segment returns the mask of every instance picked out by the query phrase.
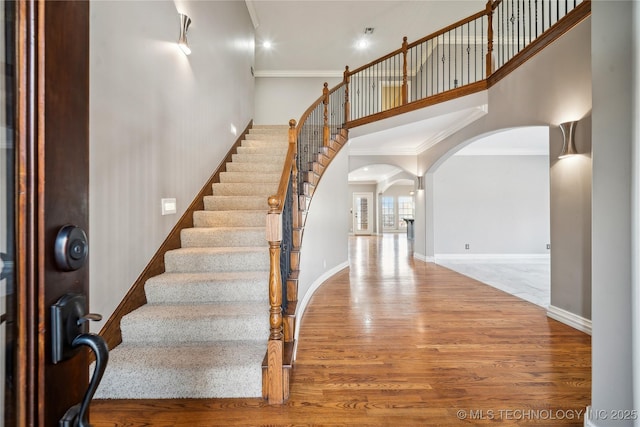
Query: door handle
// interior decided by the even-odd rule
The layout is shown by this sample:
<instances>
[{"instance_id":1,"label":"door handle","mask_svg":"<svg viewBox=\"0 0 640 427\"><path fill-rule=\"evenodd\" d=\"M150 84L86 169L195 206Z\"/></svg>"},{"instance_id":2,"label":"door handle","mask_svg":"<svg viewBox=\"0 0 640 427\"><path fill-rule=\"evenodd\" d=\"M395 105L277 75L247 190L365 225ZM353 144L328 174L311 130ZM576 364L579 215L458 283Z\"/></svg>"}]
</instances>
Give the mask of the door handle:
<instances>
[{"instance_id":1,"label":"door handle","mask_svg":"<svg viewBox=\"0 0 640 427\"><path fill-rule=\"evenodd\" d=\"M60 298L51 308L52 340L52 358L54 364L73 357L82 346L87 346L94 352L96 359L96 365L87 389L81 402L69 408L59 422L59 427L90 427L88 420L88 409L90 402L94 395L106 368L109 356L108 348L103 338L98 335L88 332L88 322L92 320L96 321L102 319L101 315L93 313L86 313L86 296L79 294L73 294L69 293Z\"/></svg>"},{"instance_id":2,"label":"door handle","mask_svg":"<svg viewBox=\"0 0 640 427\"><path fill-rule=\"evenodd\" d=\"M88 411L89 405L96 391L107 365L109 354L107 346L103 338L98 335L90 333L79 334L73 341L71 345L75 348L82 346L87 346L94 352L96 359L96 364L88 387L81 402L69 408L62 418L59 422L59 427L92 427L88 420Z\"/></svg>"}]
</instances>

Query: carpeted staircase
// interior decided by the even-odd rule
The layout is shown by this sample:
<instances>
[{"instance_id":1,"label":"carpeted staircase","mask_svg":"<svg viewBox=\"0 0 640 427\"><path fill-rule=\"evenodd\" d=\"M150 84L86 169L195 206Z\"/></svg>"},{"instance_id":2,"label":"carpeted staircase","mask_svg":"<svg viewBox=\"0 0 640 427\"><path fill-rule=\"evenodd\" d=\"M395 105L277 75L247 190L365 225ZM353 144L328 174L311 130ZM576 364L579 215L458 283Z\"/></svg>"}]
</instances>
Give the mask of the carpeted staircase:
<instances>
[{"instance_id":1,"label":"carpeted staircase","mask_svg":"<svg viewBox=\"0 0 640 427\"><path fill-rule=\"evenodd\" d=\"M113 399L262 397L262 363L269 333L269 314L268 291L269 263L268 247L265 237L265 227L268 196L276 193L288 144L287 126L254 126L220 177L220 183L213 184L213 195L204 198L205 211L194 212L194 227L181 231L181 249L167 252L165 256L165 273L148 280L145 285L147 304L125 316L121 321L122 343L111 351L107 369L95 397Z\"/></svg>"}]
</instances>

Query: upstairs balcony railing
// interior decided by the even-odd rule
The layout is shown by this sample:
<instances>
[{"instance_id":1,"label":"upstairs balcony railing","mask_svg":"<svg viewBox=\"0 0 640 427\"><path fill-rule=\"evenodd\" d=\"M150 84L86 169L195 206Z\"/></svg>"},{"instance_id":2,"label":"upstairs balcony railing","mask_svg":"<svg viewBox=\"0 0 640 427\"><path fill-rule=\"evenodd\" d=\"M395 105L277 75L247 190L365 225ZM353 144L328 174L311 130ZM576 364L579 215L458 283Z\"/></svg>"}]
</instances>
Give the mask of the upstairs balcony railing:
<instances>
[{"instance_id":1,"label":"upstairs balcony railing","mask_svg":"<svg viewBox=\"0 0 640 427\"><path fill-rule=\"evenodd\" d=\"M325 82L322 94L301 117L299 122L291 121L289 135L290 148L278 193L269 199L270 208L267 221L272 263L270 276L271 332L269 343L269 387L268 398L271 403L281 402L288 397L288 384L281 385L287 375L277 375L282 369L283 312L292 300L284 283L293 274L297 273L299 252L305 216L299 212L306 211L310 194L310 175L321 175L322 170L314 170L317 161L340 131L487 89L590 14L591 0L489 0L484 10L411 43L404 38L400 48L368 64L353 70L346 67L342 82L330 90ZM271 376L277 384L271 384Z\"/></svg>"}]
</instances>

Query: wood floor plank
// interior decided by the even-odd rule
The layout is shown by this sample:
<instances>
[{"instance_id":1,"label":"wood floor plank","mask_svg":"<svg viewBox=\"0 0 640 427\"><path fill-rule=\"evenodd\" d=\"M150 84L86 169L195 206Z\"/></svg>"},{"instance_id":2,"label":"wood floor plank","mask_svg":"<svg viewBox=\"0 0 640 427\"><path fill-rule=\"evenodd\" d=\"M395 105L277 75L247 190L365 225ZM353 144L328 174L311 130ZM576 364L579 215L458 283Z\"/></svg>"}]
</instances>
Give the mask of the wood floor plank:
<instances>
[{"instance_id":1,"label":"wood floor plank","mask_svg":"<svg viewBox=\"0 0 640 427\"><path fill-rule=\"evenodd\" d=\"M161 400L145 401L94 401L90 420L95 427L114 426L459 426L489 425L522 426L582 426L586 406L590 404L591 374L591 343L588 335L548 318L544 310L530 303L442 267L414 259L409 245L403 235L356 236L350 240L350 267L331 278L315 293L300 324L301 329L296 361L292 373L290 400L281 406L271 406L259 399Z\"/></svg>"}]
</instances>

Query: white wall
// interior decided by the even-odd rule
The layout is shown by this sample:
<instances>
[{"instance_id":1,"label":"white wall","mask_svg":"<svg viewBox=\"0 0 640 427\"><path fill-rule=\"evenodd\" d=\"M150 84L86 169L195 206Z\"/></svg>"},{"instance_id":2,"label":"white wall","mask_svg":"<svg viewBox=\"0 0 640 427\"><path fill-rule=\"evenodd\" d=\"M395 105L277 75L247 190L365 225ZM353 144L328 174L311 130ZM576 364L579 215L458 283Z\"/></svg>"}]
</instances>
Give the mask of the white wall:
<instances>
[{"instance_id":1,"label":"white wall","mask_svg":"<svg viewBox=\"0 0 640 427\"><path fill-rule=\"evenodd\" d=\"M181 12L186 12L193 21L187 37L193 52L188 58L176 46L179 29L178 11L173 1L140 1L96 1L91 3L90 34L90 204L91 309L108 318L151 258L179 217L220 162L236 138L229 129L233 124L241 133L253 116L253 78L250 71L253 61L253 28L244 2L228 1L180 1ZM178 215L161 216L160 198L177 198ZM96 330L102 325L92 325Z\"/></svg>"},{"instance_id":2,"label":"white wall","mask_svg":"<svg viewBox=\"0 0 640 427\"><path fill-rule=\"evenodd\" d=\"M344 212L348 212L351 205L348 184L348 155L347 150L341 150L325 170L320 182L315 190L305 225L301 251L297 314L298 322L302 322L304 312L313 293L323 282L338 271L348 266L348 251L349 221ZM297 335L301 329L298 324L296 331Z\"/></svg>"},{"instance_id":3,"label":"white wall","mask_svg":"<svg viewBox=\"0 0 640 427\"><path fill-rule=\"evenodd\" d=\"M592 290L592 406L595 413L610 414L611 410L640 410L633 406L633 399L640 391L633 388L634 370L638 368L639 355L632 353L633 330L632 313L632 298L633 294L632 267L638 264L638 259L632 256L632 232L639 224L638 217L632 218L632 173L639 165L632 162L634 150L638 149L638 140L633 138L633 127L640 112L633 103L633 97L640 84L638 70L633 70L633 58L640 53L632 38L634 25L640 24L634 17L634 11L638 6L637 2L617 1L594 1L592 5L592 38L591 59L593 74L592 142L593 148L592 237ZM630 426L635 424L629 417L620 421L592 417L591 426Z\"/></svg>"},{"instance_id":4,"label":"white wall","mask_svg":"<svg viewBox=\"0 0 640 427\"><path fill-rule=\"evenodd\" d=\"M287 124L291 118L298 121L302 115L323 93L323 86L326 81L330 90L341 82L343 78L327 77L257 77L255 91L255 116L254 123L259 124Z\"/></svg>"},{"instance_id":5,"label":"white wall","mask_svg":"<svg viewBox=\"0 0 640 427\"><path fill-rule=\"evenodd\" d=\"M576 292L577 286L590 290L592 281L591 268L592 245L591 240L591 191L592 187L591 130L591 116L589 115L578 122L575 133L578 155L560 159L558 158L563 144L562 130L555 127L549 129L550 141L550 169L549 173L551 221L551 253L550 272L552 285L550 298L551 310L558 308L575 314L585 319L591 319L591 292Z\"/></svg>"},{"instance_id":6,"label":"white wall","mask_svg":"<svg viewBox=\"0 0 640 427\"><path fill-rule=\"evenodd\" d=\"M477 156L458 155L450 158L438 168L434 176L434 211L435 255L456 254L549 254L546 246L549 242L549 179L548 156L481 155ZM465 244L469 244L470 250L465 250Z\"/></svg>"}]
</instances>

